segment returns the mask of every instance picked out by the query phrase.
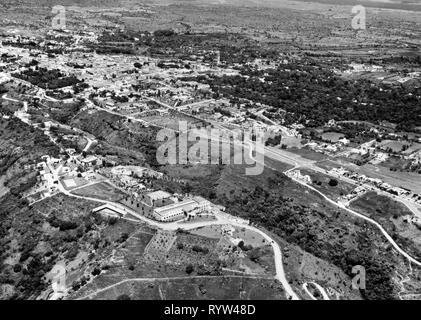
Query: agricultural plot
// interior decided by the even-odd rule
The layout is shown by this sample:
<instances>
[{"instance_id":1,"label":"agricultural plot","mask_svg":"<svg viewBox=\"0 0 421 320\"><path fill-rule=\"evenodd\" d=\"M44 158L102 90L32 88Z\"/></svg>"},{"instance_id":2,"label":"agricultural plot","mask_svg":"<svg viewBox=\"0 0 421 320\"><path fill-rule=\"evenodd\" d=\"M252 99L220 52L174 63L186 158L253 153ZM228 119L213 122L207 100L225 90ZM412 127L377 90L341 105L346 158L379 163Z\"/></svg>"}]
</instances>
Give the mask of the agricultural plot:
<instances>
[{"instance_id":1,"label":"agricultural plot","mask_svg":"<svg viewBox=\"0 0 421 320\"><path fill-rule=\"evenodd\" d=\"M391 185L408 189L415 193L421 194L421 186L420 179L421 175L416 173L402 172L398 172L390 171L389 168L367 164L359 167L355 166L350 166L351 169L354 170L358 169L358 172L372 178L378 178Z\"/></svg>"},{"instance_id":2,"label":"agricultural plot","mask_svg":"<svg viewBox=\"0 0 421 320\"><path fill-rule=\"evenodd\" d=\"M61 180L61 181L63 185L66 190L71 190L75 188L81 187L89 183L90 182L85 179L80 177L71 177L73 178L68 178Z\"/></svg>"},{"instance_id":3,"label":"agricultural plot","mask_svg":"<svg viewBox=\"0 0 421 320\"><path fill-rule=\"evenodd\" d=\"M282 136L281 144L287 146L287 148L292 148L301 149L303 146L302 141L304 141L300 138L293 136Z\"/></svg>"},{"instance_id":4,"label":"agricultural plot","mask_svg":"<svg viewBox=\"0 0 421 320\"><path fill-rule=\"evenodd\" d=\"M201 299L210 300L214 299L227 300L237 299L248 300L252 299L261 300L285 300L285 294L281 285L273 279L261 278L253 278L234 276L218 276L216 277L202 277L171 279L138 280L128 281L115 286L88 297L88 299L103 300L109 300L118 299L124 295L133 300L186 300Z\"/></svg>"},{"instance_id":5,"label":"agricultural plot","mask_svg":"<svg viewBox=\"0 0 421 320\"><path fill-rule=\"evenodd\" d=\"M410 145L407 142L391 140L385 140L380 144L381 148L385 150L390 150L393 152L398 152L396 153L403 151L403 148Z\"/></svg>"},{"instance_id":6,"label":"agricultural plot","mask_svg":"<svg viewBox=\"0 0 421 320\"><path fill-rule=\"evenodd\" d=\"M336 132L326 132L321 135L322 139L330 142L335 143L339 141L340 139L344 137L344 134Z\"/></svg>"},{"instance_id":7,"label":"agricultural plot","mask_svg":"<svg viewBox=\"0 0 421 320\"><path fill-rule=\"evenodd\" d=\"M312 160L315 161L320 161L327 160L328 158L328 156L318 152L316 152L307 148L291 148L287 151L297 155L298 155L306 159Z\"/></svg>"},{"instance_id":8,"label":"agricultural plot","mask_svg":"<svg viewBox=\"0 0 421 320\"><path fill-rule=\"evenodd\" d=\"M166 258L165 254L166 255L176 240L177 236L176 236L175 232L170 232L159 230L158 231L150 242L145 250L145 259L153 261L160 261Z\"/></svg>"},{"instance_id":9,"label":"agricultural plot","mask_svg":"<svg viewBox=\"0 0 421 320\"><path fill-rule=\"evenodd\" d=\"M101 182L99 183L93 184L76 190L72 192L76 195L88 197L97 198L103 200L111 201L115 202L120 200L126 195L122 191L105 182Z\"/></svg>"},{"instance_id":10,"label":"agricultural plot","mask_svg":"<svg viewBox=\"0 0 421 320\"><path fill-rule=\"evenodd\" d=\"M404 205L398 202L397 202L386 196L379 195L374 192L368 192L357 199L351 202L351 207L358 210L364 214L372 218L377 217L385 219L389 219L392 218L396 219L402 216L412 215L412 212Z\"/></svg>"}]
</instances>

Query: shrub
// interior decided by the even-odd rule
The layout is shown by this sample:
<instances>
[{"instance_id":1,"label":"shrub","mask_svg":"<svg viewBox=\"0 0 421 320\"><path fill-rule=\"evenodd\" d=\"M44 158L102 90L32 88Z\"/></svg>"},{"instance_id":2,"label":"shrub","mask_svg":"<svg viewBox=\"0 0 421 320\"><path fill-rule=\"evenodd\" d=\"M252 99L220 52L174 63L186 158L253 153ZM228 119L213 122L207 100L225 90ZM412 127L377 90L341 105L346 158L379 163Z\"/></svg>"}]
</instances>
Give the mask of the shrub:
<instances>
[{"instance_id":1,"label":"shrub","mask_svg":"<svg viewBox=\"0 0 421 320\"><path fill-rule=\"evenodd\" d=\"M22 266L20 264L16 264L15 266L14 264L13 270L15 273L19 273L22 269Z\"/></svg>"},{"instance_id":2,"label":"shrub","mask_svg":"<svg viewBox=\"0 0 421 320\"><path fill-rule=\"evenodd\" d=\"M187 265L185 270L187 274L191 274L194 270L194 268L192 264L189 264Z\"/></svg>"},{"instance_id":3,"label":"shrub","mask_svg":"<svg viewBox=\"0 0 421 320\"><path fill-rule=\"evenodd\" d=\"M334 187L338 185L338 181L335 179L330 179L329 184L330 186Z\"/></svg>"}]
</instances>

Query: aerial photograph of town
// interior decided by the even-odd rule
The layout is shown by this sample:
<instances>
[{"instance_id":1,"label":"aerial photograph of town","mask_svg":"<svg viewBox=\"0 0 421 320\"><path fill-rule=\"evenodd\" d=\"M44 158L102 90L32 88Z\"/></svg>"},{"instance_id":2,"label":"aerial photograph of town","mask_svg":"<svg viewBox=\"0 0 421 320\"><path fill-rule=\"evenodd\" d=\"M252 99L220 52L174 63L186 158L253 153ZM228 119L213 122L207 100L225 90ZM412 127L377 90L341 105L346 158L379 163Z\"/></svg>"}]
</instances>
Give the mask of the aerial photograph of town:
<instances>
[{"instance_id":1,"label":"aerial photograph of town","mask_svg":"<svg viewBox=\"0 0 421 320\"><path fill-rule=\"evenodd\" d=\"M421 0L0 0L0 300L102 300L221 301L206 309L207 314L251 315L259 311L252 301L325 300L421 300ZM199 317L200 309L167 304L161 314Z\"/></svg>"}]
</instances>

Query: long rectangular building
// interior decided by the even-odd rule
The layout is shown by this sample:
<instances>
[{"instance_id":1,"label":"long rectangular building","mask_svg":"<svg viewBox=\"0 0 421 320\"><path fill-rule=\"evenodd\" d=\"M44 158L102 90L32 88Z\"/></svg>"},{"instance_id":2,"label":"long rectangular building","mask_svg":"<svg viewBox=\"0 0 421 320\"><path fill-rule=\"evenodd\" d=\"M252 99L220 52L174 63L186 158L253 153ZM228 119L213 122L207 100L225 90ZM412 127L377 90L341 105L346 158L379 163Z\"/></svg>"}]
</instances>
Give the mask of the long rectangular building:
<instances>
[{"instance_id":1,"label":"long rectangular building","mask_svg":"<svg viewBox=\"0 0 421 320\"><path fill-rule=\"evenodd\" d=\"M196 197L192 199L187 199L180 202L175 203L165 206L154 209L153 214L156 220L165 222L177 220L181 219L188 216L195 216L195 215L206 211L210 209L210 202L200 197Z\"/></svg>"}]
</instances>

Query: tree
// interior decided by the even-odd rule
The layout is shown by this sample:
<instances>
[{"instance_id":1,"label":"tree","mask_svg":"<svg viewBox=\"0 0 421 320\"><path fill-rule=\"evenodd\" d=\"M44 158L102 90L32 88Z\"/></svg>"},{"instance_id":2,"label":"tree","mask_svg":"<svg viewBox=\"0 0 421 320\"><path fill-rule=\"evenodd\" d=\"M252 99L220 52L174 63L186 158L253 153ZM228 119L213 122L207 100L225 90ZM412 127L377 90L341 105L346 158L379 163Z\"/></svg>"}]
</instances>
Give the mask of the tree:
<instances>
[{"instance_id":1,"label":"tree","mask_svg":"<svg viewBox=\"0 0 421 320\"><path fill-rule=\"evenodd\" d=\"M19 273L22 269L22 266L20 264L16 264L15 266L14 264L13 270L15 273Z\"/></svg>"},{"instance_id":2,"label":"tree","mask_svg":"<svg viewBox=\"0 0 421 320\"><path fill-rule=\"evenodd\" d=\"M330 186L334 187L338 185L338 180L334 179L330 179L329 184Z\"/></svg>"},{"instance_id":3,"label":"tree","mask_svg":"<svg viewBox=\"0 0 421 320\"><path fill-rule=\"evenodd\" d=\"M95 276L99 275L101 273L101 269L97 268L94 268L93 272L92 270L92 275Z\"/></svg>"}]
</instances>

